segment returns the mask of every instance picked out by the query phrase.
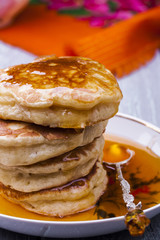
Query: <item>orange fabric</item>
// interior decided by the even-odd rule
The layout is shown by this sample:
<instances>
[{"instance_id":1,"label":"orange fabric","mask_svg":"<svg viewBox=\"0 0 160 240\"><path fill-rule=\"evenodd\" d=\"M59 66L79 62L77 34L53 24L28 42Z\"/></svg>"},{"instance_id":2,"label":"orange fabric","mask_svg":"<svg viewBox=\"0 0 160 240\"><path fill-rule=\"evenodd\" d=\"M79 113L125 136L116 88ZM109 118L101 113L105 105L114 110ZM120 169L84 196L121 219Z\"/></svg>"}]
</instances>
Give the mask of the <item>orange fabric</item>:
<instances>
[{"instance_id":1,"label":"orange fabric","mask_svg":"<svg viewBox=\"0 0 160 240\"><path fill-rule=\"evenodd\" d=\"M88 22L78 20L71 16L59 15L54 11L49 10L43 5L28 6L22 14L17 17L13 25L5 29L0 29L0 39L13 45L18 46L37 55L57 54L58 56L63 55L78 55L90 57L106 65L106 67L119 76L129 73L150 59L153 55L156 48L160 46L160 7L155 8L143 13L135 15L134 17L128 20L120 22L108 28L103 29L90 27Z\"/></svg>"},{"instance_id":2,"label":"orange fabric","mask_svg":"<svg viewBox=\"0 0 160 240\"><path fill-rule=\"evenodd\" d=\"M100 32L81 39L76 42L73 47L72 45L71 53L77 55L86 56L94 59L101 62L114 73L120 77L131 72L136 69L150 59L154 55L155 51L160 45L160 6L143 13L135 15L134 17L128 20L119 22L113 26L102 30Z\"/></svg>"},{"instance_id":3,"label":"orange fabric","mask_svg":"<svg viewBox=\"0 0 160 240\"><path fill-rule=\"evenodd\" d=\"M0 30L0 39L4 41L13 45L18 46L37 55L55 54L59 56L60 55L65 55L66 52L65 49L67 45L72 46L72 44L80 38L97 32L101 29L95 28L91 28L88 22L78 20L73 17L64 15L59 15L54 11L48 10L46 6L42 5L31 5L26 8L15 20L13 24L7 28Z\"/></svg>"}]
</instances>

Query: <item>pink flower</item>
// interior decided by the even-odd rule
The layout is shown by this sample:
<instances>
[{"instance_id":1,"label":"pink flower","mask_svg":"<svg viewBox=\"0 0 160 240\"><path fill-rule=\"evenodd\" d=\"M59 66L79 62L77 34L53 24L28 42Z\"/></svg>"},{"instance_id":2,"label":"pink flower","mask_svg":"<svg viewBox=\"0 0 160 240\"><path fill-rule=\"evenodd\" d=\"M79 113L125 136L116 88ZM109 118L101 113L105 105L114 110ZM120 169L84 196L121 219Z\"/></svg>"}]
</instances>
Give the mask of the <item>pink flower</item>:
<instances>
[{"instance_id":1,"label":"pink flower","mask_svg":"<svg viewBox=\"0 0 160 240\"><path fill-rule=\"evenodd\" d=\"M116 22L120 20L124 20L129 18L133 16L133 14L129 11L120 11L116 12L112 12L114 13L109 12L104 16L91 16L78 18L82 20L87 20L89 21L91 26L94 27L100 27L111 25Z\"/></svg>"},{"instance_id":2,"label":"pink flower","mask_svg":"<svg viewBox=\"0 0 160 240\"><path fill-rule=\"evenodd\" d=\"M106 14L109 10L109 8L106 2L106 0L84 0L84 8L85 8L90 11L97 15L102 14Z\"/></svg>"},{"instance_id":3,"label":"pink flower","mask_svg":"<svg viewBox=\"0 0 160 240\"><path fill-rule=\"evenodd\" d=\"M142 0L143 4L144 4L149 8L154 7L160 5L160 0Z\"/></svg>"},{"instance_id":4,"label":"pink flower","mask_svg":"<svg viewBox=\"0 0 160 240\"><path fill-rule=\"evenodd\" d=\"M118 11L109 15L108 16L108 20L114 20L112 19L119 20L123 20L128 19L134 15L130 12L132 11Z\"/></svg>"},{"instance_id":5,"label":"pink flower","mask_svg":"<svg viewBox=\"0 0 160 240\"><path fill-rule=\"evenodd\" d=\"M48 3L48 7L51 9L59 10L64 9L72 8L76 8L80 7L83 3L83 1L81 0L77 1L79 0L42 0L47 3Z\"/></svg>"},{"instance_id":6,"label":"pink flower","mask_svg":"<svg viewBox=\"0 0 160 240\"><path fill-rule=\"evenodd\" d=\"M105 25L106 19L102 17L95 17L93 16L89 18L90 25L93 27L101 27Z\"/></svg>"},{"instance_id":7,"label":"pink flower","mask_svg":"<svg viewBox=\"0 0 160 240\"><path fill-rule=\"evenodd\" d=\"M142 12L146 10L147 10L147 8L143 2L139 0L124 0L126 1L122 0L117 0L117 1L119 4L119 8L123 10L130 10L138 12Z\"/></svg>"},{"instance_id":8,"label":"pink flower","mask_svg":"<svg viewBox=\"0 0 160 240\"><path fill-rule=\"evenodd\" d=\"M160 0L40 0L48 3L48 7L51 9L60 10L80 9L79 13L82 13L82 16L78 19L84 20L88 20L90 23L90 25L96 27L112 25L114 23L120 20L124 20L129 18L133 16L133 13L146 11L147 9L155 6L160 5Z\"/></svg>"}]
</instances>

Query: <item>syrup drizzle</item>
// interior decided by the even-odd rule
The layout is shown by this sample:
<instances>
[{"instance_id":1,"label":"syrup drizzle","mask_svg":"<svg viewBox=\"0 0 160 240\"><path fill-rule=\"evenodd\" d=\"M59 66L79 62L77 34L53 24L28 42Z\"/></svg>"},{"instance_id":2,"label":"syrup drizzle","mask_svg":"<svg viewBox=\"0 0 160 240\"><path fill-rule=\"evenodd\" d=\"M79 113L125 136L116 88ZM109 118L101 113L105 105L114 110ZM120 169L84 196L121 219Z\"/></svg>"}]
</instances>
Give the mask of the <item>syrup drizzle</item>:
<instances>
[{"instance_id":1,"label":"syrup drizzle","mask_svg":"<svg viewBox=\"0 0 160 240\"><path fill-rule=\"evenodd\" d=\"M59 87L78 88L84 88L88 82L90 78L89 77L93 72L104 69L103 65L88 60L75 57L61 58L56 58L56 57L52 59L47 59L43 61L36 62L14 66L6 71L7 75L3 77L5 77L3 81L6 81L7 84L13 84L11 85L17 84L21 86L24 85L31 85L33 88L44 89ZM105 73L101 72L101 77L105 77ZM105 83L105 87L108 87Z\"/></svg>"}]
</instances>

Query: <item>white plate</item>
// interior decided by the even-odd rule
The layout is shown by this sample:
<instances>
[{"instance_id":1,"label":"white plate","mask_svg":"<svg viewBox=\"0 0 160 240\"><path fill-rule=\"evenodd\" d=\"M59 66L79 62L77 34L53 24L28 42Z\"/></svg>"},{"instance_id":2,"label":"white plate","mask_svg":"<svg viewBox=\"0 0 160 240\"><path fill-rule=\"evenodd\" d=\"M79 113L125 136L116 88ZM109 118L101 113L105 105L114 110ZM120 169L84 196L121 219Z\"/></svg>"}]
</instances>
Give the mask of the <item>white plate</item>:
<instances>
[{"instance_id":1,"label":"white plate","mask_svg":"<svg viewBox=\"0 0 160 240\"><path fill-rule=\"evenodd\" d=\"M124 218L123 216L119 217L104 219L88 221L78 221L74 222L54 221L53 222L49 221L31 220L22 218L18 218L0 214L0 227L13 231L25 234L34 235L44 237L67 238L89 237L93 236L102 235L119 231L125 229ZM121 137L129 139L133 141L149 147L153 152L160 156L160 129L150 124L133 117L127 115L119 114L109 121L107 128L107 133ZM150 218L154 216L160 212L160 204L145 210L146 216Z\"/></svg>"}]
</instances>

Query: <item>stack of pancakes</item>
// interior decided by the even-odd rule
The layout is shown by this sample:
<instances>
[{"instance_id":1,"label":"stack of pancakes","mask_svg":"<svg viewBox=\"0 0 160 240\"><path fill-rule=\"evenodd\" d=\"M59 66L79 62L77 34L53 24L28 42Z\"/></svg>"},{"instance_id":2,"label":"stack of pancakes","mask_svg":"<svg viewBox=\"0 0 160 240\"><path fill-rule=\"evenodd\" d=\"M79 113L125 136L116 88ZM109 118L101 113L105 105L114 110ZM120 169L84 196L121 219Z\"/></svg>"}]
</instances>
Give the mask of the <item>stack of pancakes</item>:
<instances>
[{"instance_id":1,"label":"stack of pancakes","mask_svg":"<svg viewBox=\"0 0 160 240\"><path fill-rule=\"evenodd\" d=\"M122 95L116 80L110 72L101 64L90 59L79 57L59 57L51 56L38 59L31 63L11 67L0 71L0 185L0 194L9 200L18 204L31 211L50 216L64 216L76 213L90 208L95 204L106 189L107 181L106 171L103 168L102 163L104 140L102 135L105 129L108 119L112 117L117 111Z\"/></svg>"}]
</instances>

